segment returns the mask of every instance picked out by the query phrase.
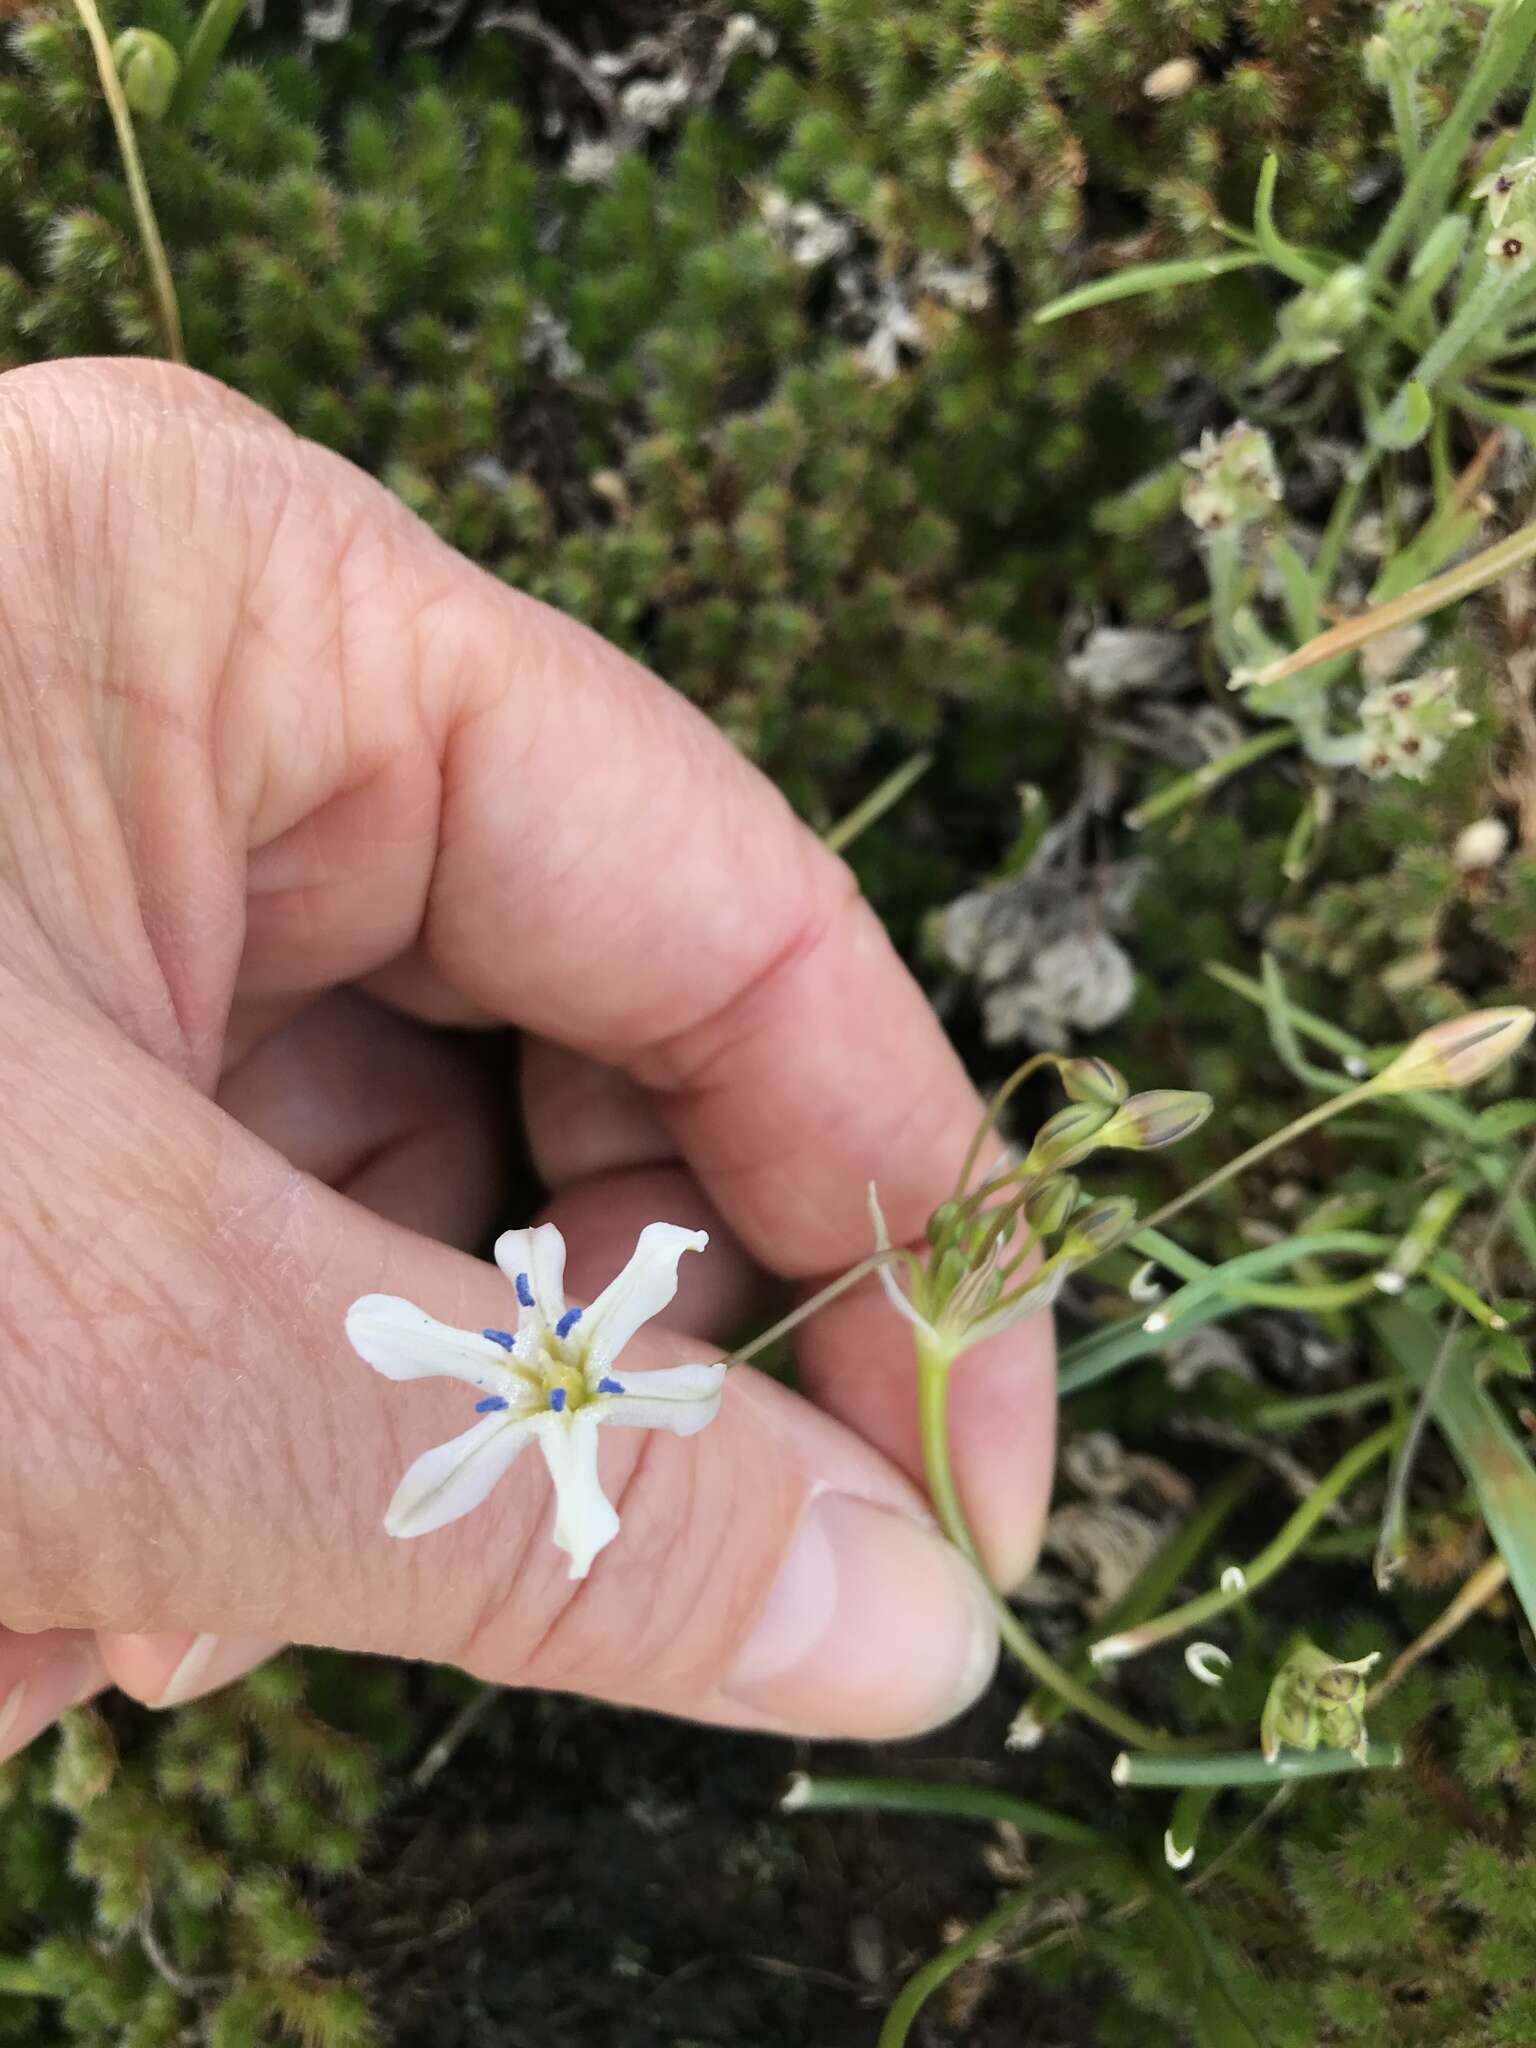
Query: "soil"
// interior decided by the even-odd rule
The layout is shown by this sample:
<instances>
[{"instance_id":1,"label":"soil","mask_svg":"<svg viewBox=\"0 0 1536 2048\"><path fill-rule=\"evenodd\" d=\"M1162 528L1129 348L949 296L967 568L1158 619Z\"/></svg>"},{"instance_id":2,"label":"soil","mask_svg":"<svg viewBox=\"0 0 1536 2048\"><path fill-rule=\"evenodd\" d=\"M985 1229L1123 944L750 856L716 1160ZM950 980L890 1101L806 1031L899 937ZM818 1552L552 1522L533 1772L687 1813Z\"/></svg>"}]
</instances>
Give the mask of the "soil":
<instances>
[{"instance_id":1,"label":"soil","mask_svg":"<svg viewBox=\"0 0 1536 2048\"><path fill-rule=\"evenodd\" d=\"M379 1831L369 1869L340 1902L336 1961L364 1972L388 2039L408 2048L874 2048L883 2012L910 1970L996 1901L1003 1887L982 1861L992 1831L975 1823L849 1815L780 1815L777 1802L793 1769L1003 1780L1002 1739L1010 1708L999 1687L965 1719L924 1743L893 1750L802 1744L704 1729L560 1698L508 1693L474 1729L431 1785L396 1808ZM913 2044L965 2043L967 2048L1082 2048L1096 2040L1091 2009L1050 1996L1020 1976L977 1964L937 1996L914 2030Z\"/></svg>"}]
</instances>

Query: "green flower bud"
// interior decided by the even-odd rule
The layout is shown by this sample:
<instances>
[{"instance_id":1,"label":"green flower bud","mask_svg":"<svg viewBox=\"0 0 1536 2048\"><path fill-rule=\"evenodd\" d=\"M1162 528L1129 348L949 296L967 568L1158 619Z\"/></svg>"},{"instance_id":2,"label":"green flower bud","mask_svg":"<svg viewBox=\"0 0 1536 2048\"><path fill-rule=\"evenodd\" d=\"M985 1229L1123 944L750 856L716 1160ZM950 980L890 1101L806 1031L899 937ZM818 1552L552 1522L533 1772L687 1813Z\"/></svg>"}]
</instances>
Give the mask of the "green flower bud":
<instances>
[{"instance_id":1,"label":"green flower bud","mask_svg":"<svg viewBox=\"0 0 1536 2048\"><path fill-rule=\"evenodd\" d=\"M1116 1112L1100 1104L1083 1103L1070 1105L1052 1116L1038 1131L1022 1168L1025 1174L1043 1174L1081 1159L1093 1150L1099 1133L1109 1124Z\"/></svg>"},{"instance_id":2,"label":"green flower bud","mask_svg":"<svg viewBox=\"0 0 1536 2048\"><path fill-rule=\"evenodd\" d=\"M967 1219L967 1210L958 1202L951 1200L943 1203L931 1213L926 1228L927 1241L936 1250L941 1251L956 1243Z\"/></svg>"},{"instance_id":3,"label":"green flower bud","mask_svg":"<svg viewBox=\"0 0 1536 2048\"><path fill-rule=\"evenodd\" d=\"M1362 1757L1366 1746L1365 1710L1366 1692L1365 1676L1379 1659L1379 1652L1353 1662L1335 1661L1307 1638L1299 1639L1274 1677L1261 1715L1260 1746L1266 1761L1276 1761L1283 1746L1314 1752L1319 1747L1348 1750Z\"/></svg>"},{"instance_id":4,"label":"green flower bud","mask_svg":"<svg viewBox=\"0 0 1536 2048\"><path fill-rule=\"evenodd\" d=\"M1136 1203L1128 1197L1111 1197L1096 1203L1073 1219L1068 1227L1061 1247L1063 1255L1075 1265L1097 1256L1127 1235L1135 1223Z\"/></svg>"},{"instance_id":5,"label":"green flower bud","mask_svg":"<svg viewBox=\"0 0 1536 2048\"><path fill-rule=\"evenodd\" d=\"M1025 1202L1025 1215L1031 1228L1042 1238L1051 1237L1061 1230L1076 1209L1081 1193L1080 1182L1072 1175L1063 1175L1047 1180L1031 1193Z\"/></svg>"},{"instance_id":6,"label":"green flower bud","mask_svg":"<svg viewBox=\"0 0 1536 2048\"><path fill-rule=\"evenodd\" d=\"M1198 1091L1165 1090L1144 1091L1129 1098L1100 1133L1099 1143L1121 1149L1142 1150L1155 1149L1180 1141L1202 1125L1213 1111L1212 1098Z\"/></svg>"},{"instance_id":7,"label":"green flower bud","mask_svg":"<svg viewBox=\"0 0 1536 2048\"><path fill-rule=\"evenodd\" d=\"M112 55L129 109L139 118L150 121L162 119L169 110L180 78L181 64L175 49L163 36L142 28L130 28L121 33L112 44Z\"/></svg>"},{"instance_id":8,"label":"green flower bud","mask_svg":"<svg viewBox=\"0 0 1536 2048\"><path fill-rule=\"evenodd\" d=\"M1283 362L1306 367L1315 366L1340 354L1343 343L1362 327L1371 305L1363 268L1345 264L1320 285L1298 293L1281 308L1277 323Z\"/></svg>"},{"instance_id":9,"label":"green flower bud","mask_svg":"<svg viewBox=\"0 0 1536 2048\"><path fill-rule=\"evenodd\" d=\"M1369 1085L1372 1094L1462 1088L1490 1073L1524 1043L1536 1022L1536 1011L1512 1006L1475 1012L1435 1026L1418 1035Z\"/></svg>"},{"instance_id":10,"label":"green flower bud","mask_svg":"<svg viewBox=\"0 0 1536 2048\"><path fill-rule=\"evenodd\" d=\"M1066 1059L1057 1070L1065 1092L1071 1101L1093 1103L1114 1108L1124 1102L1129 1093L1129 1085L1114 1067L1102 1059L1091 1057Z\"/></svg>"},{"instance_id":11,"label":"green flower bud","mask_svg":"<svg viewBox=\"0 0 1536 2048\"><path fill-rule=\"evenodd\" d=\"M1430 69L1438 59L1455 12L1450 0L1388 0L1381 13L1378 33L1369 39L1364 48L1365 70L1372 83L1387 84L1394 71L1414 73Z\"/></svg>"}]
</instances>

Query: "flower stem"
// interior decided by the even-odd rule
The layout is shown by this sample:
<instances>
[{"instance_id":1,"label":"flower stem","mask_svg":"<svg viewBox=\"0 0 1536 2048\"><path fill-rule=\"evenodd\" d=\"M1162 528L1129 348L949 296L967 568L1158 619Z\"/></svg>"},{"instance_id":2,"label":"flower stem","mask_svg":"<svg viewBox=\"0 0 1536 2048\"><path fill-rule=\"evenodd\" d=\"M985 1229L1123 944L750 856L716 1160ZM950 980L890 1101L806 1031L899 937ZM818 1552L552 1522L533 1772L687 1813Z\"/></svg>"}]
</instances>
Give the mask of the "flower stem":
<instances>
[{"instance_id":1,"label":"flower stem","mask_svg":"<svg viewBox=\"0 0 1536 2048\"><path fill-rule=\"evenodd\" d=\"M731 1353L726 1363L732 1367L745 1363L875 1272L897 1254L891 1251L878 1251L856 1265L797 1306L746 1345Z\"/></svg>"},{"instance_id":2,"label":"flower stem","mask_svg":"<svg viewBox=\"0 0 1536 2048\"><path fill-rule=\"evenodd\" d=\"M819 1776L795 1773L781 1803L785 1812L876 1811L1011 1823L1026 1834L1044 1836L1070 1846L1093 1848L1105 1839L1091 1826L992 1787L895 1778Z\"/></svg>"},{"instance_id":3,"label":"flower stem","mask_svg":"<svg viewBox=\"0 0 1536 2048\"><path fill-rule=\"evenodd\" d=\"M1362 1770L1399 1767L1403 1752L1394 1744L1376 1743L1368 1745L1363 1762L1348 1751L1284 1752L1271 1764L1258 1753L1235 1753L1226 1755L1153 1757L1124 1754L1117 1758L1110 1775L1117 1786L1139 1788L1274 1786L1288 1780L1356 1773Z\"/></svg>"},{"instance_id":4,"label":"flower stem","mask_svg":"<svg viewBox=\"0 0 1536 2048\"><path fill-rule=\"evenodd\" d=\"M910 1977L886 2014L875 2048L905 2048L913 2024L927 2000L970 1960L998 1939L1034 1902L1037 1888L1031 1885L1009 1893L1000 1904Z\"/></svg>"},{"instance_id":5,"label":"flower stem","mask_svg":"<svg viewBox=\"0 0 1536 2048\"><path fill-rule=\"evenodd\" d=\"M962 1508L953 1472L948 1429L948 1384L953 1358L937 1348L922 1332L916 1333L920 1432L928 1492L941 1525L949 1539L992 1586ZM1138 1748L1164 1749L1171 1739L1097 1696L1038 1644L1002 1596L992 1589L999 1632L1004 1644L1035 1680L1057 1694L1072 1708Z\"/></svg>"},{"instance_id":6,"label":"flower stem","mask_svg":"<svg viewBox=\"0 0 1536 2048\"><path fill-rule=\"evenodd\" d=\"M1168 1203L1143 1222L1134 1226L1131 1235L1155 1228L1217 1188L1239 1176L1261 1160L1342 1111L1358 1106L1373 1096L1374 1080L1368 1080L1342 1094L1329 1098L1266 1139L1262 1140Z\"/></svg>"},{"instance_id":7,"label":"flower stem","mask_svg":"<svg viewBox=\"0 0 1536 2048\"><path fill-rule=\"evenodd\" d=\"M138 147L134 125L105 30L95 0L73 0L89 41L102 89L116 135L125 178L158 312L166 353L172 361L183 364L187 359L175 288Z\"/></svg>"},{"instance_id":8,"label":"flower stem","mask_svg":"<svg viewBox=\"0 0 1536 2048\"><path fill-rule=\"evenodd\" d=\"M1096 1664L1122 1662L1205 1623L1242 1602L1288 1564L1317 1523L1371 1465L1391 1451L1403 1432L1400 1423L1392 1422L1354 1446L1317 1485L1266 1548L1233 1577L1233 1581L1131 1629L1103 1638L1091 1647Z\"/></svg>"},{"instance_id":9,"label":"flower stem","mask_svg":"<svg viewBox=\"0 0 1536 2048\"><path fill-rule=\"evenodd\" d=\"M1287 724L1273 724L1191 772L1177 778L1126 815L1126 826L1135 831L1184 809L1237 772L1275 752L1298 744L1299 734Z\"/></svg>"}]
</instances>

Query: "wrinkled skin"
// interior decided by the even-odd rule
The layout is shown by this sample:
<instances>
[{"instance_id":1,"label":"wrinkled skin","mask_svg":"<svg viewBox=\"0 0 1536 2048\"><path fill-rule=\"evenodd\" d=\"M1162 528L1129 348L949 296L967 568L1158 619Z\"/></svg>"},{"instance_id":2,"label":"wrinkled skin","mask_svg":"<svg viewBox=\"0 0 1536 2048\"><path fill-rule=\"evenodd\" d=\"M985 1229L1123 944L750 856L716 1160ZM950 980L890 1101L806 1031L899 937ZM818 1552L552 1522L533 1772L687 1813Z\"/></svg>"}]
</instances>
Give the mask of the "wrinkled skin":
<instances>
[{"instance_id":1,"label":"wrinkled skin","mask_svg":"<svg viewBox=\"0 0 1536 2048\"><path fill-rule=\"evenodd\" d=\"M558 1688L744 1726L883 1737L943 1720L985 1684L996 1646L976 1581L933 1532L920 1496L908 1334L871 1287L848 1297L802 1333L800 1395L745 1369L732 1374L721 1418L698 1440L610 1431L601 1466L624 1530L579 1586L547 1540L551 1500L538 1460L524 1460L475 1516L410 1545L382 1534L382 1508L410 1456L468 1422L462 1388L382 1383L346 1347L342 1316L357 1294L394 1291L464 1326L507 1321L505 1281L467 1251L499 1213L499 1111L481 1046L434 1025L519 1026L523 1114L580 1300L600 1288L654 1217L711 1230L668 1319L628 1354L639 1369L704 1355L754 1310L768 1275L811 1284L866 1254L871 1178L898 1236L915 1237L949 1184L979 1111L968 1081L847 873L699 714L597 637L469 567L374 483L208 380L158 365L77 362L0 377L0 1082L7 1170L0 1182L5 1415L0 1435L0 1755L109 1682L161 1705L216 1687L288 1639L448 1661L499 1681ZM997 1575L1015 1579L1033 1557L1052 1455L1049 1332L1028 1326L963 1361L955 1379L955 1443L964 1494Z\"/></svg>"}]
</instances>

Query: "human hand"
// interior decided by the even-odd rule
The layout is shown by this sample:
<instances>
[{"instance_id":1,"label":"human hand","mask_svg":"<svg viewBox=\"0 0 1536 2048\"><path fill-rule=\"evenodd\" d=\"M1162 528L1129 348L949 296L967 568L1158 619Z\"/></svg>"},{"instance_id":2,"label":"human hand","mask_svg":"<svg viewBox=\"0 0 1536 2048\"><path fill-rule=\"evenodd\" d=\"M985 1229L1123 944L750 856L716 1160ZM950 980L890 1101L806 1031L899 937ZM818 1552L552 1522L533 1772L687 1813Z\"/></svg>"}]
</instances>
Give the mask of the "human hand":
<instances>
[{"instance_id":1,"label":"human hand","mask_svg":"<svg viewBox=\"0 0 1536 2048\"><path fill-rule=\"evenodd\" d=\"M210 381L160 365L56 364L0 376L0 1072L9 1168L0 1187L5 1410L0 1435L0 1757L109 1682L154 1705L212 1690L288 1639L455 1663L494 1681L573 1691L744 1727L877 1737L920 1730L966 1706L990 1675L996 1636L980 1583L935 1531L911 1479L920 1469L908 1335L873 1286L844 1297L801 1330L799 1395L744 1367L731 1373L720 1418L701 1439L603 1431L602 1476L624 1528L580 1583L547 1540L551 1499L541 1464L524 1458L477 1514L408 1545L384 1535L382 1511L409 1458L464 1423L462 1388L386 1386L347 1347L343 1316L356 1296L388 1291L469 1327L506 1321L506 1282L467 1253L498 1215L497 1099L484 1057L437 1024L518 1025L524 1122L581 1301L605 1284L653 1218L711 1231L708 1254L687 1261L670 1321L691 1339L647 1327L625 1356L638 1369L704 1356L759 1300L765 1274L810 1285L867 1254L871 1179L898 1237L915 1237L950 1185L980 1109L960 1066L845 870L697 712L593 634L472 569L366 477ZM1028 1568L1048 1493L1054 1399L1043 1320L969 1354L954 1379L954 1450L967 1512L1000 1582Z\"/></svg>"}]
</instances>

